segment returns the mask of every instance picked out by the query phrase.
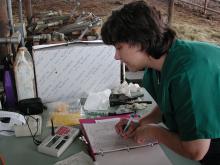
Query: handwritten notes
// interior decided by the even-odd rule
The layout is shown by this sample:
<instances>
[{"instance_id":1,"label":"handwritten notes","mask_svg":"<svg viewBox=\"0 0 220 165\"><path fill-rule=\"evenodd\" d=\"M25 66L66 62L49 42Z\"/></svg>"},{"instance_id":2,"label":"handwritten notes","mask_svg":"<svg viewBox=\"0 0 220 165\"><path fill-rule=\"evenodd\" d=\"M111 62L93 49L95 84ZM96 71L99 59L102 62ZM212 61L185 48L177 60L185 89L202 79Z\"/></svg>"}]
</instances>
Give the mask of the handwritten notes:
<instances>
[{"instance_id":1,"label":"handwritten notes","mask_svg":"<svg viewBox=\"0 0 220 165\"><path fill-rule=\"evenodd\" d=\"M126 140L119 136L114 129L115 125L119 120L119 118L111 120L109 119L104 119L101 121L96 120L96 123L84 123L83 126L96 160L95 165L120 165L124 164L129 165L135 165L133 164L143 165L147 164L152 165L156 165L160 164L167 165L172 165L172 164L163 151L160 146L161 145L155 144L158 142L151 142L141 145L136 143L131 139Z\"/></svg>"},{"instance_id":2,"label":"handwritten notes","mask_svg":"<svg viewBox=\"0 0 220 165\"><path fill-rule=\"evenodd\" d=\"M114 59L115 49L113 46L108 46L103 44L97 43L88 43L78 43L66 45L62 45L52 46L44 48L35 48L33 52L33 56L35 68L38 95L44 103L67 99L70 98L76 98L83 97L87 96L89 92L96 92L101 91L107 88L112 89L120 84L120 62Z\"/></svg>"},{"instance_id":3,"label":"handwritten notes","mask_svg":"<svg viewBox=\"0 0 220 165\"><path fill-rule=\"evenodd\" d=\"M100 121L94 124L83 124L83 126L86 132L92 148L94 153L118 151L118 150L122 150L130 148L134 148L142 146L146 146L144 145L140 145L136 143L131 139L125 140L119 135L116 133L115 129L115 125L119 120L120 119L112 120L108 120L108 118L106 122L100 122Z\"/></svg>"}]
</instances>

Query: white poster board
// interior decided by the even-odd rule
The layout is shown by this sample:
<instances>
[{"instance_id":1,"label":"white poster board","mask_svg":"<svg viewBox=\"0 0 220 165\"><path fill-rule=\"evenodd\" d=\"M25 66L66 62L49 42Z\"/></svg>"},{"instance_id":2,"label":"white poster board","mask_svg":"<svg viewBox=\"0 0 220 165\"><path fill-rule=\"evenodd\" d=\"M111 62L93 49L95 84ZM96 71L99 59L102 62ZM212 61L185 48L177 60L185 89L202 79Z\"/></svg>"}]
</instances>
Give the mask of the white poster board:
<instances>
[{"instance_id":1,"label":"white poster board","mask_svg":"<svg viewBox=\"0 0 220 165\"><path fill-rule=\"evenodd\" d=\"M114 59L115 49L113 46L107 46L102 43L98 42L81 42L79 43L61 44L57 45L43 46L37 46L33 47L33 55L36 77L37 89L38 95L42 100L45 103L73 98L78 98L87 96L89 92L96 92L101 91L108 88L111 89L119 85L120 84L121 66L120 61L117 61Z\"/></svg>"}]
</instances>

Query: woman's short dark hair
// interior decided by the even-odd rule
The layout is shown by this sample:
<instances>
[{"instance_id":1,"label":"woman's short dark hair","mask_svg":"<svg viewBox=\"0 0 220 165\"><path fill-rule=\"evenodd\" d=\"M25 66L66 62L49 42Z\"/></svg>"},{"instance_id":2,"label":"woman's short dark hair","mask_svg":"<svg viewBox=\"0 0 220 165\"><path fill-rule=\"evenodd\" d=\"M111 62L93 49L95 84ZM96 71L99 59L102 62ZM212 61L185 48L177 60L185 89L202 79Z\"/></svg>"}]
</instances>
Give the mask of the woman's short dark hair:
<instances>
[{"instance_id":1,"label":"woman's short dark hair","mask_svg":"<svg viewBox=\"0 0 220 165\"><path fill-rule=\"evenodd\" d=\"M132 45L141 45L141 50L146 52L153 57L157 59L161 57L165 53L167 52L173 41L175 39L176 33L166 24L164 22L159 11L158 11L153 7L148 6L146 2L142 1L137 1L124 5L124 7L119 10L113 11L112 14L103 25L101 32L102 39L105 44L114 45L118 43L128 43Z\"/></svg>"}]
</instances>

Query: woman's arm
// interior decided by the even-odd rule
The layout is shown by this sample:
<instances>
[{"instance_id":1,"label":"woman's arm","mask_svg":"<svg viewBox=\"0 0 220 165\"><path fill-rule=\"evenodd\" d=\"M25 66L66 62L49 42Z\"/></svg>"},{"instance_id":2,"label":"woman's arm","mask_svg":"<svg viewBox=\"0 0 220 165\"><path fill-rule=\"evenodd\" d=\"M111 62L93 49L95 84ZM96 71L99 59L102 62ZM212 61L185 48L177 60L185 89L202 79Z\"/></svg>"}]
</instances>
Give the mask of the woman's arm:
<instances>
[{"instance_id":1,"label":"woman's arm","mask_svg":"<svg viewBox=\"0 0 220 165\"><path fill-rule=\"evenodd\" d=\"M204 157L207 152L209 148L210 143L211 139L201 139L189 141L183 141L179 138L178 134L171 132L165 128L162 127L156 124L146 124L136 129L136 130L132 135L135 141L139 143L144 143L146 140L155 139L160 143L163 144L175 152L190 159L196 160L200 160Z\"/></svg>"},{"instance_id":2,"label":"woman's arm","mask_svg":"<svg viewBox=\"0 0 220 165\"><path fill-rule=\"evenodd\" d=\"M162 115L158 106L157 106L148 114L147 114L144 116L139 120L139 124L142 125L152 123L156 123L154 124L161 122L162 118Z\"/></svg>"}]
</instances>

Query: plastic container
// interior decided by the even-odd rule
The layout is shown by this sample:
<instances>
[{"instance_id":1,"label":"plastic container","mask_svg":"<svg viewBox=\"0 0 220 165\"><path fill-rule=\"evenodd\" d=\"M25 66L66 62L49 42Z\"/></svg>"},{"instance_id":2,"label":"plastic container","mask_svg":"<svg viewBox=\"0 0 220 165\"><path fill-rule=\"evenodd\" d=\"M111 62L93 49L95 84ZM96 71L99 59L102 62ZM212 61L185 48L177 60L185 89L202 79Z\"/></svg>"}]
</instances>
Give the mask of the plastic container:
<instances>
[{"instance_id":1,"label":"plastic container","mask_svg":"<svg viewBox=\"0 0 220 165\"><path fill-rule=\"evenodd\" d=\"M35 78L34 73L33 61L31 56L27 49L24 47L20 47L18 53L17 53L14 65L14 70L15 78L17 93L18 101L25 99L31 98L35 98L36 96Z\"/></svg>"},{"instance_id":2,"label":"plastic container","mask_svg":"<svg viewBox=\"0 0 220 165\"><path fill-rule=\"evenodd\" d=\"M82 112L82 108L81 104L80 99L76 99L72 98L72 99L58 101L56 102L47 103L46 105L49 112L47 123L47 126L51 126L51 118L53 121L53 123L55 127L62 126L68 126L79 125L79 119L85 118L84 117L84 113Z\"/></svg>"},{"instance_id":3,"label":"plastic container","mask_svg":"<svg viewBox=\"0 0 220 165\"><path fill-rule=\"evenodd\" d=\"M11 67L10 69L10 64L8 58L6 57L4 61L4 65L3 78L3 84L5 95L5 105L3 105L7 108L14 108L16 104L17 100L16 99L15 89L13 75Z\"/></svg>"}]
</instances>

